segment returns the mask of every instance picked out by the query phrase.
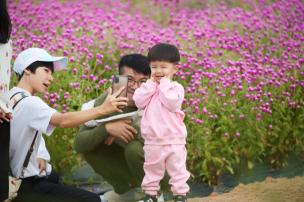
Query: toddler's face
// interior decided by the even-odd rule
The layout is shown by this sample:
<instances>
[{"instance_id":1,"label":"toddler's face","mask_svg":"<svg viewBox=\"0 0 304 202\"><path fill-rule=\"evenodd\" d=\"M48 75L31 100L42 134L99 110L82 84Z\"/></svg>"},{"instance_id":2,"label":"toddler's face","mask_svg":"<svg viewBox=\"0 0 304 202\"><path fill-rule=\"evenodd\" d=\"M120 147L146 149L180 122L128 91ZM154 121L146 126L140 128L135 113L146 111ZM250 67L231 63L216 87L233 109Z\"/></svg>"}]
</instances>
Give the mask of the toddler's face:
<instances>
[{"instance_id":1,"label":"toddler's face","mask_svg":"<svg viewBox=\"0 0 304 202\"><path fill-rule=\"evenodd\" d=\"M161 78L165 77L171 80L172 79L174 74L177 72L178 68L176 64L168 62L162 61L152 61L154 62L150 62L151 71L151 75L152 79L158 83L159 83Z\"/></svg>"}]
</instances>

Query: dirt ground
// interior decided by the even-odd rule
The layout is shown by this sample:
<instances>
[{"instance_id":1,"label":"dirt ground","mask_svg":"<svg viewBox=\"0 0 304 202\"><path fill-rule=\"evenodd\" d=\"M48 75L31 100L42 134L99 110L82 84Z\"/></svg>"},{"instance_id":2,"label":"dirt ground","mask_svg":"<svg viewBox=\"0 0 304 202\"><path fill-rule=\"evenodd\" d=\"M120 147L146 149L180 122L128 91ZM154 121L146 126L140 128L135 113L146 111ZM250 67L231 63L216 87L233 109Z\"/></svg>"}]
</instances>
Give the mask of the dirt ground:
<instances>
[{"instance_id":1,"label":"dirt ground","mask_svg":"<svg viewBox=\"0 0 304 202\"><path fill-rule=\"evenodd\" d=\"M187 202L288 202L304 202L304 177L282 178L274 178L268 177L263 181L245 185L241 184L234 188L231 192L222 194L218 194L214 193L207 197L199 198L189 198Z\"/></svg>"}]
</instances>

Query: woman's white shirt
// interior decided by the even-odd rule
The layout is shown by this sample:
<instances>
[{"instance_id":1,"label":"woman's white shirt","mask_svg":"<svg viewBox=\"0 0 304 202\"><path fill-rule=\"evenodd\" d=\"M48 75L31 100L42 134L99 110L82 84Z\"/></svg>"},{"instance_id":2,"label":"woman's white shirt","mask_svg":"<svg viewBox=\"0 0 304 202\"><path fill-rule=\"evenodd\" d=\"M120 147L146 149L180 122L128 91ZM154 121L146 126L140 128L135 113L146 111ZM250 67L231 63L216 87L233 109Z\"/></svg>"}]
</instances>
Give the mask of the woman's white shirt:
<instances>
[{"instance_id":1,"label":"woman's white shirt","mask_svg":"<svg viewBox=\"0 0 304 202\"><path fill-rule=\"evenodd\" d=\"M39 172L37 158L39 158L40 153L39 148L41 149L42 134L51 135L56 126L50 124L51 117L56 113L56 110L50 107L39 97L30 95L30 93L18 87L13 87L9 92L10 96L18 92L25 92L28 96L19 102L14 109L12 115L13 117L10 124L11 135L10 144L10 163L12 172L15 177L27 177L39 175ZM31 156L28 167L24 171L24 175L22 176L21 175L24 160L32 142L34 138L36 131L38 132L37 138L34 145L34 150ZM47 151L45 147L44 151Z\"/></svg>"}]
</instances>

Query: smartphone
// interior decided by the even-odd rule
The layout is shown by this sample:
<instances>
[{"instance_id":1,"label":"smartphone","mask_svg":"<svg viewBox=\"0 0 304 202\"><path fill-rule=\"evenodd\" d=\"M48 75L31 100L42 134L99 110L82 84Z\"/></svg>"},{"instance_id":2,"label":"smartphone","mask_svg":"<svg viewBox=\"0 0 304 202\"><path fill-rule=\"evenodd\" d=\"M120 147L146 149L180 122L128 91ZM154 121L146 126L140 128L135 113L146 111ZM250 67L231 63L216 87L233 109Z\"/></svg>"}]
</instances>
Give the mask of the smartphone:
<instances>
[{"instance_id":1,"label":"smartphone","mask_svg":"<svg viewBox=\"0 0 304 202\"><path fill-rule=\"evenodd\" d=\"M124 87L124 89L120 94L118 97L127 97L128 78L127 76L121 75L114 75L112 83L112 94L116 92L123 87Z\"/></svg>"}]
</instances>

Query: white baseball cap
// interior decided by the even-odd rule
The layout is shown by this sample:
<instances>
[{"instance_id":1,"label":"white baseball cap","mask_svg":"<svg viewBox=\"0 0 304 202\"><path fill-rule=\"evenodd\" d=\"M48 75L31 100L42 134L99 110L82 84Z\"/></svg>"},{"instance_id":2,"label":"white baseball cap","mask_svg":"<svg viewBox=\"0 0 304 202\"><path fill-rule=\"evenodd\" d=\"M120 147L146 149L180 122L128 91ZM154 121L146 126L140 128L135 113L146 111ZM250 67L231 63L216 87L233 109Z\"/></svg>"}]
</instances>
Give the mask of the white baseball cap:
<instances>
[{"instance_id":1,"label":"white baseball cap","mask_svg":"<svg viewBox=\"0 0 304 202\"><path fill-rule=\"evenodd\" d=\"M29 48L19 53L19 54L16 59L13 66L13 69L17 74L22 75L23 72L28 66L37 61L48 62L53 62L54 66L54 71L58 71L66 69L68 63L68 59L65 57L54 57L49 54L46 50L39 48Z\"/></svg>"}]
</instances>

